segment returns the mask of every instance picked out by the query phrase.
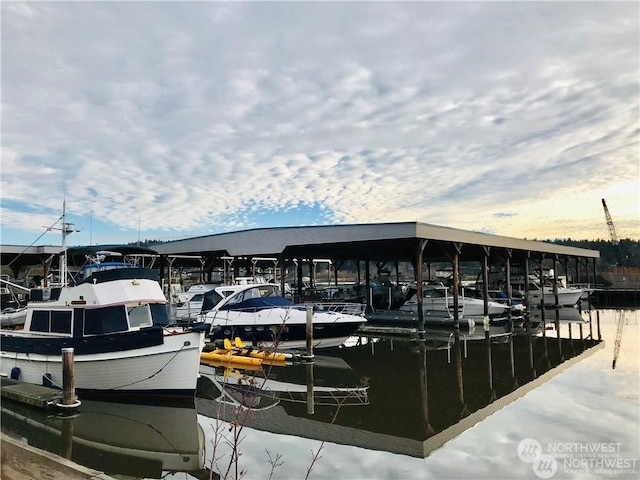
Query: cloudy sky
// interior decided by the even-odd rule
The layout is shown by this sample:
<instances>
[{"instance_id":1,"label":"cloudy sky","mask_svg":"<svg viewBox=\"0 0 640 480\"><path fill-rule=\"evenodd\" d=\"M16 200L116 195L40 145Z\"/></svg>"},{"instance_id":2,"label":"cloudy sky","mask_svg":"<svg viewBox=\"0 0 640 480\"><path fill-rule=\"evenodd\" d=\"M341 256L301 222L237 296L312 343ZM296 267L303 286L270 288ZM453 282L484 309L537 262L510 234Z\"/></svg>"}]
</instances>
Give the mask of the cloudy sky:
<instances>
[{"instance_id":1,"label":"cloudy sky","mask_svg":"<svg viewBox=\"0 0 640 480\"><path fill-rule=\"evenodd\" d=\"M2 244L59 243L59 233L41 234L60 217L64 197L70 219L80 231L69 240L73 244L128 242L147 238L168 240L243 229L276 226L414 221L522 238L609 239L601 199L605 197L619 237L640 239L639 156L640 4L636 2L408 2L3 2L1 6L2 153L1 188Z\"/></svg>"}]
</instances>

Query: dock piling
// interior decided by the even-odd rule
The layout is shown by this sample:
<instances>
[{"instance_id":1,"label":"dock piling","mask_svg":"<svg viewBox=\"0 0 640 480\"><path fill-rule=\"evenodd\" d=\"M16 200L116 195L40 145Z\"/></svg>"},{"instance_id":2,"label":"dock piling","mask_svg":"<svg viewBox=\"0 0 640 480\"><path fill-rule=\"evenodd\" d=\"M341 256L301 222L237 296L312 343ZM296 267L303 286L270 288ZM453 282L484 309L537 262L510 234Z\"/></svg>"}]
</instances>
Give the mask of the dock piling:
<instances>
[{"instance_id":1,"label":"dock piling","mask_svg":"<svg viewBox=\"0 0 640 480\"><path fill-rule=\"evenodd\" d=\"M66 411L74 413L81 403L77 398L75 394L74 377L74 348L62 348L62 360L63 392L62 403L57 403L56 406Z\"/></svg>"}]
</instances>

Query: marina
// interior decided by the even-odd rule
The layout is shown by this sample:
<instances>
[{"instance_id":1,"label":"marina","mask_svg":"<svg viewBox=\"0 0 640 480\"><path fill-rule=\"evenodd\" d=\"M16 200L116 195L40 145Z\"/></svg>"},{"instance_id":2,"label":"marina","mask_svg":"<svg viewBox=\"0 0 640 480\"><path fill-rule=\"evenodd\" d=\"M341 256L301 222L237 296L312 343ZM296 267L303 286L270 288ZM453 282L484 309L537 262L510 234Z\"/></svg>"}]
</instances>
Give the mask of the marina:
<instances>
[{"instance_id":1,"label":"marina","mask_svg":"<svg viewBox=\"0 0 640 480\"><path fill-rule=\"evenodd\" d=\"M279 469L285 456L295 469L317 478L399 478L393 471L369 473L367 461L333 471L340 456L367 459L372 452L398 465L404 478L430 478L430 470L418 465L404 471L411 458L424 463L515 404L605 351L615 321L616 373L627 371L628 364L620 354L622 318L637 335L637 309L628 312L590 308L591 290L564 286L566 281L595 280L598 252L531 241L497 237L420 224L384 224L343 228L261 229L156 245L154 249L99 246L62 250L60 264L45 263L45 272L72 268L61 276L69 282L32 287L23 323L2 325L3 434L27 440L29 444L108 476L128 475L137 478L291 478L290 469ZM58 400L34 402L18 386L48 388L53 399L62 387L68 401L65 370L57 362L60 349L75 350L75 386L78 400L73 409L49 410ZM188 294L180 293L171 271L200 263L200 276ZM163 345L176 345L162 359L132 368L138 349L142 360ZM476 264L476 283L462 283L462 262ZM158 443L136 434L137 429L158 432ZM311 445L305 466L297 446ZM469 470L450 477L478 478L475 471ZM326 266L326 281L320 281L317 264ZM98 361L105 367L99 376L90 362ZM356 275L348 284L340 268ZM517 287L520 273L532 280ZM566 399L551 407L563 413ZM560 300L566 290L572 300ZM636 448L637 437L626 442ZM474 444L472 460L479 458ZM94 418L96 410L107 416Z\"/></svg>"},{"instance_id":2,"label":"marina","mask_svg":"<svg viewBox=\"0 0 640 480\"><path fill-rule=\"evenodd\" d=\"M67 420L61 415L48 415L4 399L2 406L2 433L26 439L32 444L109 475L127 474L135 478L207 478L212 469L216 478L238 478L224 471L233 451L226 443L242 428L239 467L247 472L245 478L265 478L272 467L266 452L282 455L285 466L275 469L273 478L301 477L312 462L312 453L322 449L322 458L313 464L311 478L399 478L449 478L508 478L533 478L531 466L518 458L517 444L530 436L545 444L564 442L620 442L620 455L637 462L638 426L638 310L597 310L581 313L594 337L569 334L569 323L563 323L558 332L549 331L530 337L518 335L504 337L479 331L450 343L440 334L423 343L398 336L385 338L374 335L355 336L341 348L323 350L312 367L304 364L273 366L258 371L238 365L203 365L193 406L176 409L111 403L96 408L92 402L83 402L76 419ZM611 368L616 332L624 327L624 335L615 370ZM94 426L97 412L106 419L116 418L95 429L75 424L87 420ZM584 469L574 473L559 470L555 478L584 478ZM184 463L158 459L174 453L182 455ZM216 435L219 452L225 460L212 463ZM65 421L73 424L71 439L62 434ZM606 411L606 424L592 415ZM635 478L613 473L599 478ZM123 451L140 458L129 464ZM466 458L464 466L454 460L461 455ZM598 427L598 434L591 433L594 422ZM91 450L98 448L102 453L96 456ZM138 408L149 410L143 417ZM136 427L125 427L127 421Z\"/></svg>"}]
</instances>

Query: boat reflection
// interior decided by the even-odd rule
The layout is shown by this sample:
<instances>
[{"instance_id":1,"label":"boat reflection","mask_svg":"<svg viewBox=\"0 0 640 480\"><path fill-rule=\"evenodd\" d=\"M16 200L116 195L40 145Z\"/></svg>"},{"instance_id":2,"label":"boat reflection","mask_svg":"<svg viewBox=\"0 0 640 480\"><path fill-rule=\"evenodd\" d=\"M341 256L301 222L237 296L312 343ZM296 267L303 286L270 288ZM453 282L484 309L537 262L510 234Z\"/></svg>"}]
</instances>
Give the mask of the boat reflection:
<instances>
[{"instance_id":1,"label":"boat reflection","mask_svg":"<svg viewBox=\"0 0 640 480\"><path fill-rule=\"evenodd\" d=\"M335 351L360 378L367 378L367 399L362 408L344 409L340 402L315 403L313 411L304 405L304 380L298 379L299 402L283 402L282 388L262 389L261 395L270 395L271 403L267 411L247 400L246 392L257 393L257 389L243 388L244 398L236 391L229 393L241 381L218 373L216 389L199 388L196 406L200 414L229 422L237 418L237 409L220 409L220 403L232 398L238 404L255 410L243 418L243 425L259 430L417 457L424 457L475 424L554 376L598 347L601 343L592 338L548 338L540 334L514 335L509 327L486 324L472 331L463 331L447 328L428 330L426 341L374 336L359 337L349 342L349 346ZM272 368L277 374L290 370L291 366ZM304 372L301 365L298 370L301 376ZM271 378L267 375L266 386ZM222 391L229 392L224 398Z\"/></svg>"},{"instance_id":2,"label":"boat reflection","mask_svg":"<svg viewBox=\"0 0 640 480\"><path fill-rule=\"evenodd\" d=\"M15 437L27 439L30 445L56 454L89 468L104 472L109 475L125 476L139 478L162 478L166 472L196 472L204 469L204 433L198 422L195 407L187 408L116 403L84 400L78 414L72 417L53 415L49 411L38 410L7 400L3 400L1 409L2 415L2 431Z\"/></svg>"},{"instance_id":3,"label":"boat reflection","mask_svg":"<svg viewBox=\"0 0 640 480\"><path fill-rule=\"evenodd\" d=\"M313 363L301 364L266 364L260 365L232 364L209 360L203 360L200 367L201 381L199 385L199 397L211 399L216 403L254 410L268 410L283 402L307 404L310 411L316 406L339 405L368 405L368 387L365 379L360 378L343 359L337 356L315 355Z\"/></svg>"}]
</instances>

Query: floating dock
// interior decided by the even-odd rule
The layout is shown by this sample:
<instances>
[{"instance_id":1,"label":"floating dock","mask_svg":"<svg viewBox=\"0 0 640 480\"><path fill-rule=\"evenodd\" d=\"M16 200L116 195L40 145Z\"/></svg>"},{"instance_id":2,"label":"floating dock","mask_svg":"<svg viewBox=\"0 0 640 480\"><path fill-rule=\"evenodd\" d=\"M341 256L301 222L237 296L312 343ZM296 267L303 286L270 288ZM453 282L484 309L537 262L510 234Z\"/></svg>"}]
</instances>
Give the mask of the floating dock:
<instances>
[{"instance_id":1,"label":"floating dock","mask_svg":"<svg viewBox=\"0 0 640 480\"><path fill-rule=\"evenodd\" d=\"M56 405L62 403L63 391L49 387L22 382L6 377L1 377L1 387L0 391L1 397L42 409L51 409L56 408Z\"/></svg>"}]
</instances>

